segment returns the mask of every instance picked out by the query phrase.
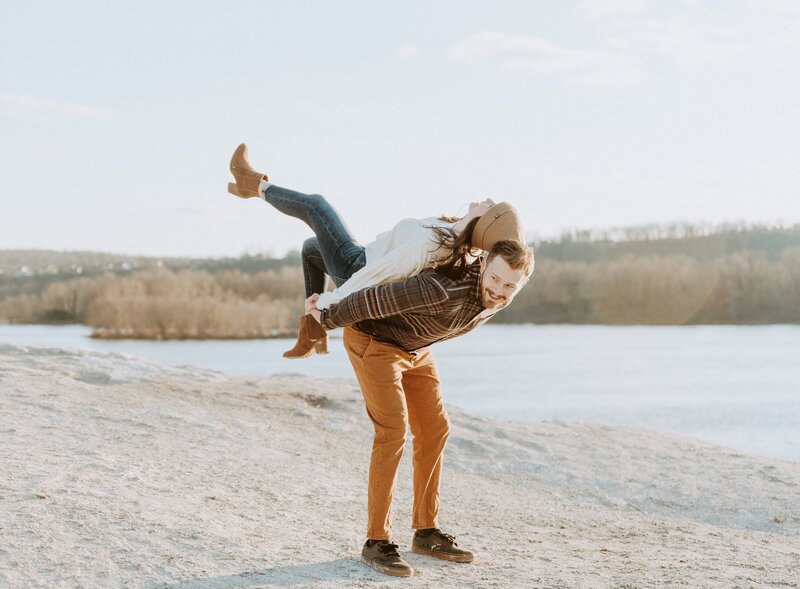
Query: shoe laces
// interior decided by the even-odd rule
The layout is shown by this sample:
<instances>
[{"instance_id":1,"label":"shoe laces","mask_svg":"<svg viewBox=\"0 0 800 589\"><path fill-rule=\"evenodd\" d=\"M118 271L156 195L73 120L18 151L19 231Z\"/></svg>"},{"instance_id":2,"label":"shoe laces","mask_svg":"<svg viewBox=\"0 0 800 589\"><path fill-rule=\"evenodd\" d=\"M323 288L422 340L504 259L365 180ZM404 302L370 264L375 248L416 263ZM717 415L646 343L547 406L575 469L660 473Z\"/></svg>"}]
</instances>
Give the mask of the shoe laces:
<instances>
[{"instance_id":1,"label":"shoe laces","mask_svg":"<svg viewBox=\"0 0 800 589\"><path fill-rule=\"evenodd\" d=\"M457 543L455 542L455 538L453 535L446 533L442 531L437 528L433 533L442 538L454 546L457 546Z\"/></svg>"},{"instance_id":2,"label":"shoe laces","mask_svg":"<svg viewBox=\"0 0 800 589\"><path fill-rule=\"evenodd\" d=\"M396 544L387 541L382 543L378 548L381 553L387 556L399 556L398 550L399 546Z\"/></svg>"}]
</instances>

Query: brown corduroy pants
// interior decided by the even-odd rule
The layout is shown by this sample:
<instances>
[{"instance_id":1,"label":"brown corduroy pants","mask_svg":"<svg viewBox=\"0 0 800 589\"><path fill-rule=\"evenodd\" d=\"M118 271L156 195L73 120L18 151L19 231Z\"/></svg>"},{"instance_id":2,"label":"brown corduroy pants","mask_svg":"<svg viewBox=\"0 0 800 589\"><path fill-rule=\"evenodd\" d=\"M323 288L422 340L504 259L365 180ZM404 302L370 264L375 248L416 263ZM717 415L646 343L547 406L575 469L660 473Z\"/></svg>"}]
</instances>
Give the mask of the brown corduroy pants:
<instances>
[{"instance_id":1,"label":"brown corduroy pants","mask_svg":"<svg viewBox=\"0 0 800 589\"><path fill-rule=\"evenodd\" d=\"M392 501L399 463L405 446L407 429L409 425L413 436L413 477L414 499L412 525L414 529L437 527L441 470L445 445L449 434L449 420L442 402L438 373L430 348L424 348L415 356L397 347L383 343L352 327L345 327L343 337L344 345L354 369L364 397L367 411L375 430L369 473L367 539L390 539Z\"/></svg>"}]
</instances>

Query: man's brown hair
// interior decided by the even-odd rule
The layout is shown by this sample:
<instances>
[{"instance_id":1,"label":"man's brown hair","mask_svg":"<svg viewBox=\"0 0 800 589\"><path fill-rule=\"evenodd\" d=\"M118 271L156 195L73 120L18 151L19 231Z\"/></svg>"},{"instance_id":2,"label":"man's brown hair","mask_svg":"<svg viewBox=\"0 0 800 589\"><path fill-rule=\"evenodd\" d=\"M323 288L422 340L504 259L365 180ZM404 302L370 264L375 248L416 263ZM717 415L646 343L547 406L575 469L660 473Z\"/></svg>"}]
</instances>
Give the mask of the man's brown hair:
<instances>
[{"instance_id":1,"label":"man's brown hair","mask_svg":"<svg viewBox=\"0 0 800 589\"><path fill-rule=\"evenodd\" d=\"M532 249L528 246L517 240L510 239L496 242L489 253L486 262L490 262L495 256L499 256L507 262L512 269L522 271L527 277L532 274L534 267L534 254Z\"/></svg>"}]
</instances>

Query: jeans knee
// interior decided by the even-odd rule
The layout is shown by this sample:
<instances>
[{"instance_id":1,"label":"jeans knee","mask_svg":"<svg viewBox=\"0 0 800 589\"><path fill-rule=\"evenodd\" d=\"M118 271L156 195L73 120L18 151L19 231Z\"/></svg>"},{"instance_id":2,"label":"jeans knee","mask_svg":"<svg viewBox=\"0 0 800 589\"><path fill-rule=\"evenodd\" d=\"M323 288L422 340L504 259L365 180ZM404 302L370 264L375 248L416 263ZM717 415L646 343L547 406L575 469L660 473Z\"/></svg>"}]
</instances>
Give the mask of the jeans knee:
<instances>
[{"instance_id":1,"label":"jeans knee","mask_svg":"<svg viewBox=\"0 0 800 589\"><path fill-rule=\"evenodd\" d=\"M302 246L301 255L305 258L313 254L318 254L319 250L318 241L316 237L310 237L303 242Z\"/></svg>"},{"instance_id":2,"label":"jeans knee","mask_svg":"<svg viewBox=\"0 0 800 589\"><path fill-rule=\"evenodd\" d=\"M327 204L325 197L320 194L316 193L308 195L311 204L317 207L326 206Z\"/></svg>"}]
</instances>

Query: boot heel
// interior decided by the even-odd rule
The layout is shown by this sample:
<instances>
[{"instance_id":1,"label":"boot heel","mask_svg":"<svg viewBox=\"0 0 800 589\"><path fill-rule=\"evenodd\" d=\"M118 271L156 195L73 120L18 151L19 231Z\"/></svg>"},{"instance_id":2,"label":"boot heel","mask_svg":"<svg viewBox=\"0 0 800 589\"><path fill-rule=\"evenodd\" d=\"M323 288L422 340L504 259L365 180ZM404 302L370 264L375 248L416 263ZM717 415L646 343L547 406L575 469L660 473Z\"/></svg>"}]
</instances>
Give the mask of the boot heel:
<instances>
[{"instance_id":1,"label":"boot heel","mask_svg":"<svg viewBox=\"0 0 800 589\"><path fill-rule=\"evenodd\" d=\"M257 192L253 192L252 190L239 190L239 187L232 183L228 183L228 192L240 198L261 198L261 194Z\"/></svg>"},{"instance_id":2,"label":"boot heel","mask_svg":"<svg viewBox=\"0 0 800 589\"><path fill-rule=\"evenodd\" d=\"M324 355L329 353L327 345L327 337L315 341L314 346L315 352L320 355Z\"/></svg>"},{"instance_id":3,"label":"boot heel","mask_svg":"<svg viewBox=\"0 0 800 589\"><path fill-rule=\"evenodd\" d=\"M228 183L228 192L243 199L256 197L261 198L261 194L257 191L245 190L239 190L238 186L234 183Z\"/></svg>"}]
</instances>

